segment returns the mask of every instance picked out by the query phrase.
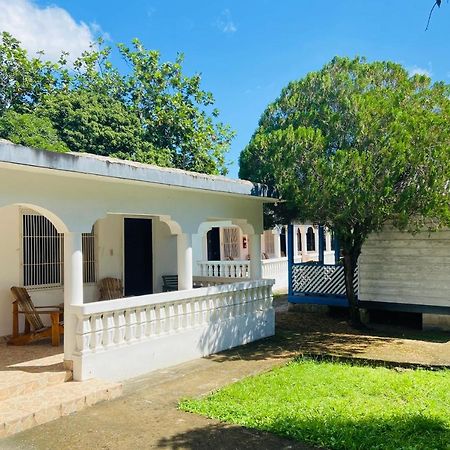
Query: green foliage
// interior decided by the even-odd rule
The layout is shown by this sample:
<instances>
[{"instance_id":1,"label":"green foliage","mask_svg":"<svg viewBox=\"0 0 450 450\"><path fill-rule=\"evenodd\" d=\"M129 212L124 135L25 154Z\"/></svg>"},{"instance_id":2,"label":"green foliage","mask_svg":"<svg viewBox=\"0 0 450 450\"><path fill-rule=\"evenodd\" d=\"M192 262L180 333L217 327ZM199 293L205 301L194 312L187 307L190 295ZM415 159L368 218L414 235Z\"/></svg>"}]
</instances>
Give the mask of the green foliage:
<instances>
[{"instance_id":1,"label":"green foliage","mask_svg":"<svg viewBox=\"0 0 450 450\"><path fill-rule=\"evenodd\" d=\"M450 157L450 87L443 83L432 84L428 76L410 76L402 66L389 62L367 62L363 59L335 58L321 70L289 84L274 103L270 104L260 119L259 126L240 158L240 176L276 185L286 203L283 216L323 224L335 230L343 247L346 273L352 273L364 241L369 234L380 230L389 220L399 228L414 231L425 225L435 227L450 223L449 201ZM353 304L354 294L348 279L347 294Z\"/></svg>"},{"instance_id":2,"label":"green foliage","mask_svg":"<svg viewBox=\"0 0 450 450\"><path fill-rule=\"evenodd\" d=\"M57 132L48 118L44 117L38 117L37 115L28 113L20 114L11 110L4 113L0 118L0 136L14 143L37 148L58 152L65 152L69 149L59 137Z\"/></svg>"},{"instance_id":3,"label":"green foliage","mask_svg":"<svg viewBox=\"0 0 450 450\"><path fill-rule=\"evenodd\" d=\"M433 372L421 370L396 371L384 368L361 367L335 363L301 360L264 374L242 380L204 398L183 400L180 404L181 409L227 422L271 432L288 438L330 449L376 449L380 450L423 449L447 449L450 441L450 371Z\"/></svg>"},{"instance_id":4,"label":"green foliage","mask_svg":"<svg viewBox=\"0 0 450 450\"><path fill-rule=\"evenodd\" d=\"M182 66L183 58L179 55L175 62L161 62L159 52L145 49L137 39L130 48L122 44L118 45L119 52L128 69L126 73L121 73L111 61L111 48L103 46L101 41L96 43L69 67L64 52L56 65L37 58L29 58L18 41L3 32L0 48L0 115L8 110L20 112L37 112L39 116L46 117L51 121L58 134L71 151L113 156L131 160L215 174L226 174L225 154L234 134L229 128L217 120L218 112L213 108L214 100L211 93L203 90L200 85L201 79L198 74L190 77L183 74Z\"/></svg>"}]
</instances>

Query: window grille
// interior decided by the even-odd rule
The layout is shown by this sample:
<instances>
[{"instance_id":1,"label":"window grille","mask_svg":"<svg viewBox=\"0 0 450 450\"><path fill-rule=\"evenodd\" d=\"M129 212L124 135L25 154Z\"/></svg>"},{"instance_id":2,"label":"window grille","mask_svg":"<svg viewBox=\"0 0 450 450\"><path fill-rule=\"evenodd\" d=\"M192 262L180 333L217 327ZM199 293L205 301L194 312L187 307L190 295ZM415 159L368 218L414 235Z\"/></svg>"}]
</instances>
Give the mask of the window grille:
<instances>
[{"instance_id":1,"label":"window grille","mask_svg":"<svg viewBox=\"0 0 450 450\"><path fill-rule=\"evenodd\" d=\"M271 230L265 233L264 237L265 249L265 253L268 255L272 255L275 253L274 242L275 237ZM277 239L279 239L278 235L277 234Z\"/></svg>"},{"instance_id":2,"label":"window grille","mask_svg":"<svg viewBox=\"0 0 450 450\"><path fill-rule=\"evenodd\" d=\"M223 228L223 239L224 255L225 259L235 260L240 258L240 251L239 232L239 228Z\"/></svg>"},{"instance_id":3,"label":"window grille","mask_svg":"<svg viewBox=\"0 0 450 450\"><path fill-rule=\"evenodd\" d=\"M55 287L63 285L64 249L64 235L58 232L52 223L44 216L34 213L26 212L22 214L22 250L23 284L28 287ZM95 236L93 231L90 233L82 233L83 261L83 279L85 283L92 283L96 282Z\"/></svg>"},{"instance_id":4,"label":"window grille","mask_svg":"<svg viewBox=\"0 0 450 450\"><path fill-rule=\"evenodd\" d=\"M23 282L24 286L57 286L62 285L63 275L63 235L59 233L50 221L45 217L41 215L28 213L22 215L23 239Z\"/></svg>"},{"instance_id":5,"label":"window grille","mask_svg":"<svg viewBox=\"0 0 450 450\"><path fill-rule=\"evenodd\" d=\"M96 283L96 269L95 246L95 236L94 229L92 229L91 233L83 233L82 236L83 262L83 279L84 283Z\"/></svg>"}]
</instances>

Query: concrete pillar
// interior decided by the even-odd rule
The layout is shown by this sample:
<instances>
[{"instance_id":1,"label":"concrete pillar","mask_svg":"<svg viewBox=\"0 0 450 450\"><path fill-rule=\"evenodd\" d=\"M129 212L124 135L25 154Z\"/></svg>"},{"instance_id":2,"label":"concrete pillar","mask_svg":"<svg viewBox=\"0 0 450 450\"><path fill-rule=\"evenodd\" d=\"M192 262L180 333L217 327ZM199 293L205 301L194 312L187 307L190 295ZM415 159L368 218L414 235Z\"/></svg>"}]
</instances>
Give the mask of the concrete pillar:
<instances>
[{"instance_id":1,"label":"concrete pillar","mask_svg":"<svg viewBox=\"0 0 450 450\"><path fill-rule=\"evenodd\" d=\"M298 238L297 231L299 228L299 226L297 225L293 225L293 242L294 260L298 253Z\"/></svg>"},{"instance_id":2,"label":"concrete pillar","mask_svg":"<svg viewBox=\"0 0 450 450\"><path fill-rule=\"evenodd\" d=\"M277 227L276 227L272 230L274 241L274 258L281 258L281 229Z\"/></svg>"},{"instance_id":3,"label":"concrete pillar","mask_svg":"<svg viewBox=\"0 0 450 450\"><path fill-rule=\"evenodd\" d=\"M326 251L331 251L331 232L330 230L326 230Z\"/></svg>"},{"instance_id":4,"label":"concrete pillar","mask_svg":"<svg viewBox=\"0 0 450 450\"><path fill-rule=\"evenodd\" d=\"M257 280L262 279L262 272L261 249L261 234L254 234L249 236L250 244L250 275L252 279Z\"/></svg>"},{"instance_id":5,"label":"concrete pillar","mask_svg":"<svg viewBox=\"0 0 450 450\"><path fill-rule=\"evenodd\" d=\"M308 227L301 227L301 231L302 247L302 257L306 255L307 253L307 233ZM302 260L304 260L303 258Z\"/></svg>"},{"instance_id":6,"label":"concrete pillar","mask_svg":"<svg viewBox=\"0 0 450 450\"><path fill-rule=\"evenodd\" d=\"M178 280L178 289L182 290L193 289L193 269L192 246L192 236L189 234L178 234L177 237L177 258Z\"/></svg>"},{"instance_id":7,"label":"concrete pillar","mask_svg":"<svg viewBox=\"0 0 450 450\"><path fill-rule=\"evenodd\" d=\"M315 251L318 255L319 251L319 227L315 227L315 226L313 227L314 233L315 247Z\"/></svg>"},{"instance_id":8,"label":"concrete pillar","mask_svg":"<svg viewBox=\"0 0 450 450\"><path fill-rule=\"evenodd\" d=\"M72 359L72 355L75 349L76 339L76 325L77 321L76 317L71 310L71 306L79 305L83 305L83 265L82 242L82 233L68 232L64 234L64 358L69 366Z\"/></svg>"}]
</instances>

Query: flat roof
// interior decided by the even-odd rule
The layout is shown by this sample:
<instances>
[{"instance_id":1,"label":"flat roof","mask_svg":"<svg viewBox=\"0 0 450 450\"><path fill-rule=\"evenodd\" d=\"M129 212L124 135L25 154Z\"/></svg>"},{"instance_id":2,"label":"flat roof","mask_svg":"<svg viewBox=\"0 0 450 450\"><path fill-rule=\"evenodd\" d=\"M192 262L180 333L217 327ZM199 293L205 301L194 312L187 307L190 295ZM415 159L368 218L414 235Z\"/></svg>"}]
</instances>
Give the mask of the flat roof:
<instances>
[{"instance_id":1,"label":"flat roof","mask_svg":"<svg viewBox=\"0 0 450 450\"><path fill-rule=\"evenodd\" d=\"M273 191L265 185L244 180L231 179L224 176L212 175L187 171L179 169L163 167L85 153L60 153L32 148L12 143L0 138L0 163L33 167L45 169L134 181L185 188L256 197L272 203L277 198Z\"/></svg>"}]
</instances>

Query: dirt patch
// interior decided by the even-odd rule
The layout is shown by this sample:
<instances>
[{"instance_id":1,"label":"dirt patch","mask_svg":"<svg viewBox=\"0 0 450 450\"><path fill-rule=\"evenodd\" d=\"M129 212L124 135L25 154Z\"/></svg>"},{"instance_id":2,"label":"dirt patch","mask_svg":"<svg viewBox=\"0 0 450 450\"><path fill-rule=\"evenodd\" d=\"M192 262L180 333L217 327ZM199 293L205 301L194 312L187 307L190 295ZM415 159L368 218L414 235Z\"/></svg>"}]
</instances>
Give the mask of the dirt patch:
<instances>
[{"instance_id":1,"label":"dirt patch","mask_svg":"<svg viewBox=\"0 0 450 450\"><path fill-rule=\"evenodd\" d=\"M276 300L277 318L277 332L278 338L285 338L290 347L297 346L300 353L316 353L348 357L356 357L364 359L384 360L390 362L409 363L427 366L450 366L450 332L423 332L402 327L372 325L364 330L357 330L350 326L347 315L342 311L329 312L321 311L288 311L286 298L280 298Z\"/></svg>"}]
</instances>

